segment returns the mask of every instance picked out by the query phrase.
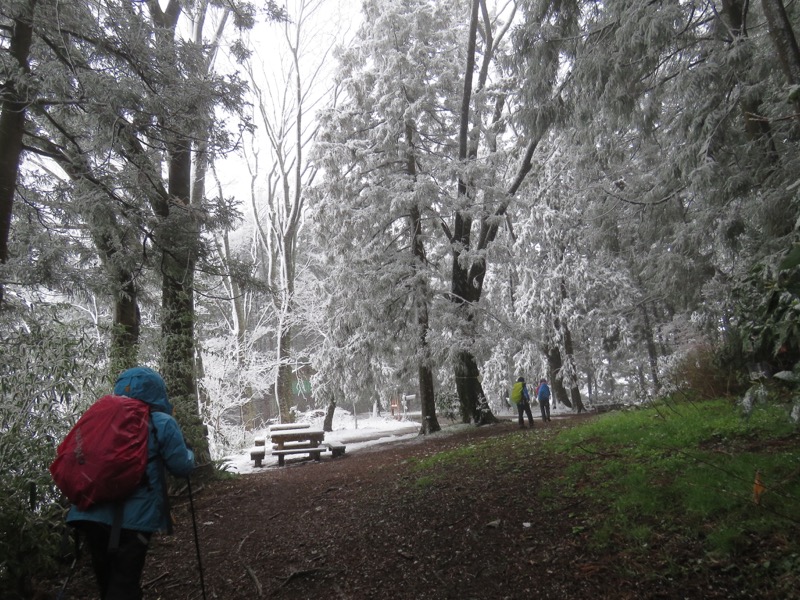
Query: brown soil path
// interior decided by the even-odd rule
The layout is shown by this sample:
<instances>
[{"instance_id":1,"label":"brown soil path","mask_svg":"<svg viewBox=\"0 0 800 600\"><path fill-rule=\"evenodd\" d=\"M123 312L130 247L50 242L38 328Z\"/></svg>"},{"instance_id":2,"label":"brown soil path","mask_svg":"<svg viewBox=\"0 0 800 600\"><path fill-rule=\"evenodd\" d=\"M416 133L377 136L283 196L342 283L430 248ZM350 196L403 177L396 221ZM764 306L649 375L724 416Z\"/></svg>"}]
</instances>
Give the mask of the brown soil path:
<instances>
[{"instance_id":1,"label":"brown soil path","mask_svg":"<svg viewBox=\"0 0 800 600\"><path fill-rule=\"evenodd\" d=\"M194 490L194 505L201 549L206 597L224 600L281 599L446 599L615 598L734 598L736 592L719 588L719 582L663 580L646 576L648 565L634 564L620 570L620 556L593 556L575 517L582 507L563 502L543 502L536 497L541 478L557 477L566 465L539 457L515 455L513 442L497 465L465 464L427 478L413 469L413 460L496 436L549 436L585 417L565 417L521 432L513 422L464 430L457 434L375 446L317 463L313 461L286 461L288 466L201 486ZM145 598L166 600L202 598L188 497L175 500L176 536L155 538L144 574ZM90 598L95 590L85 557L69 589L69 598Z\"/></svg>"}]
</instances>

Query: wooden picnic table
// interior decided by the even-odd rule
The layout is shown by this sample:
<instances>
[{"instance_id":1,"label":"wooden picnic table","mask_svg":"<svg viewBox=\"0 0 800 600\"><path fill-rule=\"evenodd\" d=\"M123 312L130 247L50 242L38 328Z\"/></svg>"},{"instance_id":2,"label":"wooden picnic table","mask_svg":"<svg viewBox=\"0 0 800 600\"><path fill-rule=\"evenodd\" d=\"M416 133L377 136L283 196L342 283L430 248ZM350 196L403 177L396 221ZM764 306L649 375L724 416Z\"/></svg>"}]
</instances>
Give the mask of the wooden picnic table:
<instances>
[{"instance_id":1,"label":"wooden picnic table","mask_svg":"<svg viewBox=\"0 0 800 600\"><path fill-rule=\"evenodd\" d=\"M284 466L284 457L288 454L307 454L320 462L321 453L330 450L333 457L338 457L344 455L346 446L338 441L324 441L324 431L317 429L312 429L308 423L300 424L287 424L271 425L269 432L272 443L272 454L278 457L278 466ZM266 439L265 435L254 438L254 447L251 448L250 455L255 467L261 467L266 451L265 445Z\"/></svg>"},{"instance_id":2,"label":"wooden picnic table","mask_svg":"<svg viewBox=\"0 0 800 600\"><path fill-rule=\"evenodd\" d=\"M310 428L310 423L285 423L283 424L274 424L269 427L269 431L271 432L287 430L298 429Z\"/></svg>"},{"instance_id":3,"label":"wooden picnic table","mask_svg":"<svg viewBox=\"0 0 800 600\"><path fill-rule=\"evenodd\" d=\"M324 439L324 431L320 429L313 429L309 427L297 429L280 429L276 431L271 430L270 435L273 446L272 454L278 457L278 465L283 467L285 456L291 454L306 454L318 461L322 460L320 454L328 449L320 446Z\"/></svg>"}]
</instances>

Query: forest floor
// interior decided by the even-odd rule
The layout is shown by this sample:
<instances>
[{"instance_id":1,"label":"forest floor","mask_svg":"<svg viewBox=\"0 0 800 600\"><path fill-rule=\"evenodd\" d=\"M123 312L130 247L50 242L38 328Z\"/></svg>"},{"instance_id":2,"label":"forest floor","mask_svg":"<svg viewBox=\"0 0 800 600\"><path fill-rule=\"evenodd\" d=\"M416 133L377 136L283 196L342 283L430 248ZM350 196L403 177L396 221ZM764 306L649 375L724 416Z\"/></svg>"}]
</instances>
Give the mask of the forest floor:
<instances>
[{"instance_id":1,"label":"forest floor","mask_svg":"<svg viewBox=\"0 0 800 600\"><path fill-rule=\"evenodd\" d=\"M691 567L703 554L702 548L681 544L675 548L672 566L643 552L592 550L582 513L598 509L574 502L542 501L536 492L545 479L558 479L568 466L566 458L514 452L514 436L539 436L544 440L592 415L559 417L523 431L513 422L467 429L445 436L431 436L375 446L320 461L288 460L286 466L265 468L263 472L194 485L193 500L206 598L229 600L264 598L291 599L522 599L743 598L749 596L724 563L700 570ZM189 496L185 492L174 499L175 536L155 536L142 579L146 599L203 599ZM454 461L431 477L415 469L420 462L435 463L437 453L452 449L469 455L470 446L506 435L508 443L496 445L497 451L506 453L495 461ZM66 592L69 598L95 598L90 566L84 554Z\"/></svg>"}]
</instances>

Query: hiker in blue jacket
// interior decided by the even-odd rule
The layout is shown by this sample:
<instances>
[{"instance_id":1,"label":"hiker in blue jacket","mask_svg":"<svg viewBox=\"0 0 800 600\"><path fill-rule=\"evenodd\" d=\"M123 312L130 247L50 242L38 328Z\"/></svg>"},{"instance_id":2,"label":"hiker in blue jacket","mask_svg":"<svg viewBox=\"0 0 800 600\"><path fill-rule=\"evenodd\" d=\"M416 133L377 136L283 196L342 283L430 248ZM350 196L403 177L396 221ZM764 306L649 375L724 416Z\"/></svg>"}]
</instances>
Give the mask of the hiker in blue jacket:
<instances>
[{"instance_id":1,"label":"hiker in blue jacket","mask_svg":"<svg viewBox=\"0 0 800 600\"><path fill-rule=\"evenodd\" d=\"M542 378L536 392L537 397L543 421L550 421L550 398L551 394L550 389L546 381L546 379Z\"/></svg>"},{"instance_id":2,"label":"hiker in blue jacket","mask_svg":"<svg viewBox=\"0 0 800 600\"><path fill-rule=\"evenodd\" d=\"M177 477L187 477L194 467L194 453L187 447L180 429L172 414L173 408L168 399L165 383L159 374L147 367L136 367L123 372L116 381L114 394L142 400L151 407L146 476L141 484L124 502L98 503L83 511L72 505L66 520L85 534L102 600L140 600L142 596L140 583L150 538L154 531L171 532L165 469Z\"/></svg>"}]
</instances>

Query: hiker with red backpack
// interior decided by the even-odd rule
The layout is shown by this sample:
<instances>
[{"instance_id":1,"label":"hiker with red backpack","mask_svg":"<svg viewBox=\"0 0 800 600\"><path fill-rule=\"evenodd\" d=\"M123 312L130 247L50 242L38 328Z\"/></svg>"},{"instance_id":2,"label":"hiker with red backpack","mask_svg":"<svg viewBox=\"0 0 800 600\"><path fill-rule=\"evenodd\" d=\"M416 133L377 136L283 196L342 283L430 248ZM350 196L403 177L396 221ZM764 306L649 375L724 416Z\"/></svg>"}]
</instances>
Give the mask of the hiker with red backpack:
<instances>
[{"instance_id":1,"label":"hiker with red backpack","mask_svg":"<svg viewBox=\"0 0 800 600\"><path fill-rule=\"evenodd\" d=\"M179 426L173 417L164 381L158 373L146 367L136 367L123 372L117 379L113 395L102 397L84 414L59 448L56 460L51 467L53 478L72 504L66 520L85 536L102 600L140 600L142 596L140 583L150 538L154 531L171 531L165 470L178 477L187 477L194 467L194 453L187 446Z\"/></svg>"}]
</instances>

